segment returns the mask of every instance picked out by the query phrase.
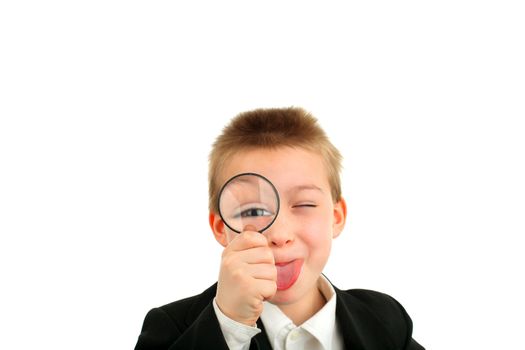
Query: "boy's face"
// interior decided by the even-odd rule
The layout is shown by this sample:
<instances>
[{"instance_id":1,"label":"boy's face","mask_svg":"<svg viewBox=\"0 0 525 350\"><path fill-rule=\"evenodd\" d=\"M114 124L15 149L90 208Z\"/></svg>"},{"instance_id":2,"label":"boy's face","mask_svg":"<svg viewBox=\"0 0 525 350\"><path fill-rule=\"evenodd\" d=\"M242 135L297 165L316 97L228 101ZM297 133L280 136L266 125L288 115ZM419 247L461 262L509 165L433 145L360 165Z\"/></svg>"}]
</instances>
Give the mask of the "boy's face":
<instances>
[{"instance_id":1,"label":"boy's face","mask_svg":"<svg viewBox=\"0 0 525 350\"><path fill-rule=\"evenodd\" d=\"M316 283L329 257L332 240L340 234L344 226L346 215L346 207L343 200L334 204L325 165L320 155L302 149L285 147L274 150L257 149L237 153L225 166L218 183L223 183L233 176L241 173L254 172L263 175L273 183L279 193L281 205L277 219L270 228L263 232L273 252L278 271L281 265L295 261L292 265L300 271L297 280L288 288L280 288L270 302L277 304L291 304L317 291ZM210 218L215 237L225 247L238 235L222 224L219 214L210 213Z\"/></svg>"}]
</instances>

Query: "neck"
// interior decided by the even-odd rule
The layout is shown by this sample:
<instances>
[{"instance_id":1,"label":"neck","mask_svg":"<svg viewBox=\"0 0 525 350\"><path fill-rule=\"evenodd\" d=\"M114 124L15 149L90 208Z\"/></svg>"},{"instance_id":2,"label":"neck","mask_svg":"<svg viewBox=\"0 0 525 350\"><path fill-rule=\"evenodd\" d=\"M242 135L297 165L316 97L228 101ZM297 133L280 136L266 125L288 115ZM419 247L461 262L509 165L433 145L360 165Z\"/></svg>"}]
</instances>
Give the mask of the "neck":
<instances>
[{"instance_id":1,"label":"neck","mask_svg":"<svg viewBox=\"0 0 525 350\"><path fill-rule=\"evenodd\" d=\"M291 319L293 323L297 326L301 325L315 314L326 304L326 300L320 291L317 286L310 292L298 301L296 303L284 305L279 305L279 307L286 316Z\"/></svg>"}]
</instances>

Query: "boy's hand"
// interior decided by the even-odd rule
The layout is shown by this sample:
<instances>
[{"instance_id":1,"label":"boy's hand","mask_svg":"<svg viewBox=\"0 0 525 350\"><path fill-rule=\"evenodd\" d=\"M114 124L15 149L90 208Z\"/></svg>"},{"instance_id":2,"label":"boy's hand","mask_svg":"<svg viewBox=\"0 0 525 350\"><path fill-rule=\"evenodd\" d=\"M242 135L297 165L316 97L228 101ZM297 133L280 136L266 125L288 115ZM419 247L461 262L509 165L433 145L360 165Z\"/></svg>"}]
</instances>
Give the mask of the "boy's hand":
<instances>
[{"instance_id":1,"label":"boy's hand","mask_svg":"<svg viewBox=\"0 0 525 350\"><path fill-rule=\"evenodd\" d=\"M223 251L217 289L216 302L221 311L228 317L238 322L251 326L255 325L263 309L263 301L270 298L276 293L277 287L276 281L277 275L273 254L268 245L267 239L261 234L255 231L253 226L247 226L243 232L233 239Z\"/></svg>"}]
</instances>

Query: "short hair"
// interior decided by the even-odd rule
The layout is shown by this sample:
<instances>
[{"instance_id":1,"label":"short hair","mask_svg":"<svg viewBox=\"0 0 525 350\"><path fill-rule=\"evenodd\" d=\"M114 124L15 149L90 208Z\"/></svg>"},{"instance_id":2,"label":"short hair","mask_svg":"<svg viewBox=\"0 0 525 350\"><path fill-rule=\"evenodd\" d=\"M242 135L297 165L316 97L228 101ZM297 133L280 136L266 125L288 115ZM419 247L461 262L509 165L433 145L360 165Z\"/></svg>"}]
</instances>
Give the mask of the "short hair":
<instances>
[{"instance_id":1,"label":"short hair","mask_svg":"<svg viewBox=\"0 0 525 350\"><path fill-rule=\"evenodd\" d=\"M223 166L232 156L241 151L257 149L276 149L282 147L301 148L319 154L325 162L333 200L337 203L341 198L341 184L340 177L342 157L337 148L331 143L326 134L317 121L310 113L299 107L289 107L287 108L279 108L257 109L240 113L229 122L224 128L213 144L209 157L209 171L208 175L209 187L209 209L214 212L218 212L218 197L221 184L218 183L218 178Z\"/></svg>"}]
</instances>

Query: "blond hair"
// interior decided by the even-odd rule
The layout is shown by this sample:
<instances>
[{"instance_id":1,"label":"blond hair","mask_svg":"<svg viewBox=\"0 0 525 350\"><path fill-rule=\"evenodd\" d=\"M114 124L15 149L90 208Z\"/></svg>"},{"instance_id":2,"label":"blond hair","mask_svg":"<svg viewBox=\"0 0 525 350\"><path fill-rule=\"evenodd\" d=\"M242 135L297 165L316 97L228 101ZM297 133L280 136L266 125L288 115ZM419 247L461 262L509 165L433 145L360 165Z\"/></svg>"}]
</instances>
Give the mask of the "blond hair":
<instances>
[{"instance_id":1,"label":"blond hair","mask_svg":"<svg viewBox=\"0 0 525 350\"><path fill-rule=\"evenodd\" d=\"M218 183L220 173L224 164L235 154L240 151L258 149L275 149L281 147L298 147L321 155L325 162L333 200L337 203L341 198L341 188L340 177L342 157L340 153L330 141L324 131L319 125L316 118L302 108L294 107L282 108L258 109L241 113L235 117L231 121L223 130L214 143L209 158L209 209L218 213L218 193L222 184Z\"/></svg>"}]
</instances>

